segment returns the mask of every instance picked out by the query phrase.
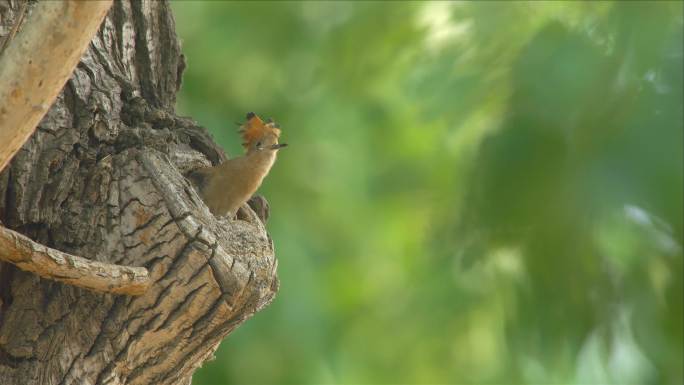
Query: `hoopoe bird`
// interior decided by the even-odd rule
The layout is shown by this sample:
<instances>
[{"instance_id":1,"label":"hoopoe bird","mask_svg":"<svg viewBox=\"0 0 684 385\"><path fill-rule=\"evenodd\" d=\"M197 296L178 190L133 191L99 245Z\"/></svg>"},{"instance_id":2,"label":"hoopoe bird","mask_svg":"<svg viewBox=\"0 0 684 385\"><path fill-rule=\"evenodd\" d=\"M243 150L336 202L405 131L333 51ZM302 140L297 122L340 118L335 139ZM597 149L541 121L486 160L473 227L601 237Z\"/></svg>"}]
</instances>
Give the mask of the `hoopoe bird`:
<instances>
[{"instance_id":1,"label":"hoopoe bird","mask_svg":"<svg viewBox=\"0 0 684 385\"><path fill-rule=\"evenodd\" d=\"M244 141L245 155L228 160L221 164L213 167L207 167L193 172L188 176L196 185L201 196L212 213L217 216L235 216L239 208L248 201L257 190L275 162L278 150L288 145L278 142L281 133L279 125L270 120L264 123L255 113L251 112L246 115L246 122L242 124L239 131Z\"/></svg>"}]
</instances>

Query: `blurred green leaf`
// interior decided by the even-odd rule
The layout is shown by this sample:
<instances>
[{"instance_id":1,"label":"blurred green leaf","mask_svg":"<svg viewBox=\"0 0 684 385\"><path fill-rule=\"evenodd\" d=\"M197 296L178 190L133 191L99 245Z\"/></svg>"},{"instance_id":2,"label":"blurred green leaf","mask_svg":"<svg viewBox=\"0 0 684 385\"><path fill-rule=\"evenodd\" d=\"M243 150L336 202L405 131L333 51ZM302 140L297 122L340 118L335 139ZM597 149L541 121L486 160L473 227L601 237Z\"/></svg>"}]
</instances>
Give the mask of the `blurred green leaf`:
<instances>
[{"instance_id":1,"label":"blurred green leaf","mask_svg":"<svg viewBox=\"0 0 684 385\"><path fill-rule=\"evenodd\" d=\"M202 122L233 157L241 151L233 126L248 110L277 119L288 144L261 189L273 207L269 226L278 254L281 289L274 303L233 333L219 349L216 362L209 363L195 376L194 384L308 384L473 383L682 384L683 222L683 24L681 2L228 2L176 1L173 6L188 65L178 103L178 110Z\"/></svg>"}]
</instances>

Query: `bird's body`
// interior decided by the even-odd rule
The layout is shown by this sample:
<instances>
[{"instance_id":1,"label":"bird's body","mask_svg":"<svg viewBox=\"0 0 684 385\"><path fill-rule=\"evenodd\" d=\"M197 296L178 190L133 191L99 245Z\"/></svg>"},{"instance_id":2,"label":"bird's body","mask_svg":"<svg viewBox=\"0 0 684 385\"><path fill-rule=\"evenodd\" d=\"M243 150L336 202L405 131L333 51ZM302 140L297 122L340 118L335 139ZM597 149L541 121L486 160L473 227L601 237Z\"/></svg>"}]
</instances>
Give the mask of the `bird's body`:
<instances>
[{"instance_id":1,"label":"bird's body","mask_svg":"<svg viewBox=\"0 0 684 385\"><path fill-rule=\"evenodd\" d=\"M242 130L247 152L244 156L228 160L219 165L198 170L188 175L197 187L202 198L213 214L223 216L223 215L234 216L237 211L257 190L275 162L277 150L287 145L277 143L280 132L277 125L270 123L264 124L255 114L251 113L247 115L247 121Z\"/></svg>"},{"instance_id":2,"label":"bird's body","mask_svg":"<svg viewBox=\"0 0 684 385\"><path fill-rule=\"evenodd\" d=\"M266 153L256 153L228 160L220 165L197 171L195 178L201 195L211 212L217 215L235 214L238 208L247 201L260 186L276 159L276 151Z\"/></svg>"}]
</instances>

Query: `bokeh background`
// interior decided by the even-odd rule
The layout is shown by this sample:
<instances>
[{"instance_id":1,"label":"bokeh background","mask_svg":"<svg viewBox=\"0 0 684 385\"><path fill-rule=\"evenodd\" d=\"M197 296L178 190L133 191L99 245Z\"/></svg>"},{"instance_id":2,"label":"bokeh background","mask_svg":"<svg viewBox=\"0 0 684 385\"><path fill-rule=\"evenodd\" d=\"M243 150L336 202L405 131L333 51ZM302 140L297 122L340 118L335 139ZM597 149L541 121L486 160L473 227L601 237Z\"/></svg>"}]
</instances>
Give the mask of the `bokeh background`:
<instances>
[{"instance_id":1,"label":"bokeh background","mask_svg":"<svg viewBox=\"0 0 684 385\"><path fill-rule=\"evenodd\" d=\"M225 2L178 1L172 4L188 65L177 109L204 124L232 157L241 153L235 124L250 110L280 122L287 147L261 189L272 205L269 230L277 251L281 289L273 304L238 329L221 345L216 358L196 374L194 384L682 384L683 380L683 67L683 2Z\"/></svg>"}]
</instances>

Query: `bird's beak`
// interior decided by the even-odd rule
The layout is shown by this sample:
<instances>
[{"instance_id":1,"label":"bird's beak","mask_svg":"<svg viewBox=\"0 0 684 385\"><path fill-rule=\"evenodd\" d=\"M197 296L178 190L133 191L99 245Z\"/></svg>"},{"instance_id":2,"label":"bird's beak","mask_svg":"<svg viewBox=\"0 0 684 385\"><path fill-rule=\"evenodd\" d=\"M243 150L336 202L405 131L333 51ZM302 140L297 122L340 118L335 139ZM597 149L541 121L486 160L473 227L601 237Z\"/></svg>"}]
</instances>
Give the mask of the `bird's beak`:
<instances>
[{"instance_id":1,"label":"bird's beak","mask_svg":"<svg viewBox=\"0 0 684 385\"><path fill-rule=\"evenodd\" d=\"M285 143L278 143L280 144L275 144L270 147L273 150L277 150L281 148L289 146Z\"/></svg>"}]
</instances>

